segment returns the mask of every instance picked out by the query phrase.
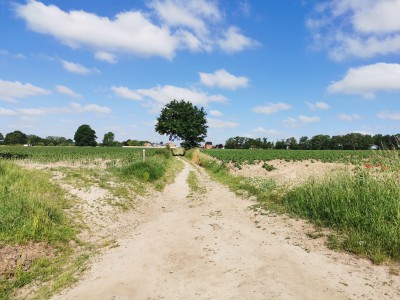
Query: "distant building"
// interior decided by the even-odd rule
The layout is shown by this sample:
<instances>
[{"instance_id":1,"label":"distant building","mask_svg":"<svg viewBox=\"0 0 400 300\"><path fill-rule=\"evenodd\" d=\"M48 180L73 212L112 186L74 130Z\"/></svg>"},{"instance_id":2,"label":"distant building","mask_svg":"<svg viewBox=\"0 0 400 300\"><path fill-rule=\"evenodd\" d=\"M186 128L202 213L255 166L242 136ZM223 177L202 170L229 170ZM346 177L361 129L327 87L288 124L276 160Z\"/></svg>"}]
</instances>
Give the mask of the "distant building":
<instances>
[{"instance_id":1,"label":"distant building","mask_svg":"<svg viewBox=\"0 0 400 300\"><path fill-rule=\"evenodd\" d=\"M175 143L169 142L165 144L166 148L176 148L176 145L174 144Z\"/></svg>"},{"instance_id":2,"label":"distant building","mask_svg":"<svg viewBox=\"0 0 400 300\"><path fill-rule=\"evenodd\" d=\"M205 149L212 149L213 148L212 143L213 142L206 142L204 146Z\"/></svg>"},{"instance_id":3,"label":"distant building","mask_svg":"<svg viewBox=\"0 0 400 300\"><path fill-rule=\"evenodd\" d=\"M145 147L152 147L152 144L148 142L147 142L142 145Z\"/></svg>"}]
</instances>

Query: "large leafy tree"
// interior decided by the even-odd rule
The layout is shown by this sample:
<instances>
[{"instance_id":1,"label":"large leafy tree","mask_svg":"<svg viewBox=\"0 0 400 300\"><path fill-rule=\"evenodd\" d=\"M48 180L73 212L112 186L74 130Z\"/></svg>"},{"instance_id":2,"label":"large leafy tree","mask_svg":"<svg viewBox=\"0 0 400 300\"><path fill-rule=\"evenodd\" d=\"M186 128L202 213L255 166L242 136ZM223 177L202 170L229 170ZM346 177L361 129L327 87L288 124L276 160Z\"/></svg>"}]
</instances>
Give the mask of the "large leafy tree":
<instances>
[{"instance_id":1,"label":"large leafy tree","mask_svg":"<svg viewBox=\"0 0 400 300\"><path fill-rule=\"evenodd\" d=\"M170 141L174 141L175 139L182 140L181 145L186 148L198 147L202 141L203 142L207 134L207 127L206 113L203 107L199 108L190 102L173 100L163 108L160 115L157 120L157 123L155 127L156 132L162 135L168 135Z\"/></svg>"},{"instance_id":2,"label":"large leafy tree","mask_svg":"<svg viewBox=\"0 0 400 300\"><path fill-rule=\"evenodd\" d=\"M103 143L102 141L103 146L113 146L114 144L114 140L115 136L113 132L107 132L109 133L105 133L103 139Z\"/></svg>"},{"instance_id":3,"label":"large leafy tree","mask_svg":"<svg viewBox=\"0 0 400 300\"><path fill-rule=\"evenodd\" d=\"M76 132L74 136L75 144L77 146L96 146L97 144L96 140L97 138L95 131L88 125L84 124L79 127Z\"/></svg>"},{"instance_id":4,"label":"large leafy tree","mask_svg":"<svg viewBox=\"0 0 400 300\"><path fill-rule=\"evenodd\" d=\"M27 135L18 130L7 134L4 140L4 144L9 145L22 144L26 144L28 140L27 139Z\"/></svg>"}]
</instances>

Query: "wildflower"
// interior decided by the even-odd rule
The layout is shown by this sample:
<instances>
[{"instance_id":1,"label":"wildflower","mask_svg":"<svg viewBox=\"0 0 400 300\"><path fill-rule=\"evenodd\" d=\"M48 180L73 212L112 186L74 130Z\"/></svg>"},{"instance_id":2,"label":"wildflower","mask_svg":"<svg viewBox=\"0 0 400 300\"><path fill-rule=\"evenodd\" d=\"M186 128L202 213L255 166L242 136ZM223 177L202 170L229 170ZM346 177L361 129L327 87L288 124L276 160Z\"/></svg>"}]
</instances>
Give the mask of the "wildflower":
<instances>
[{"instance_id":1,"label":"wildflower","mask_svg":"<svg viewBox=\"0 0 400 300\"><path fill-rule=\"evenodd\" d=\"M369 169L372 168L374 168L374 166L372 165L366 164L365 167Z\"/></svg>"},{"instance_id":2,"label":"wildflower","mask_svg":"<svg viewBox=\"0 0 400 300\"><path fill-rule=\"evenodd\" d=\"M382 166L382 170L387 170L388 168L389 167Z\"/></svg>"},{"instance_id":3,"label":"wildflower","mask_svg":"<svg viewBox=\"0 0 400 300\"><path fill-rule=\"evenodd\" d=\"M377 167L383 166L379 163L378 162Z\"/></svg>"}]
</instances>

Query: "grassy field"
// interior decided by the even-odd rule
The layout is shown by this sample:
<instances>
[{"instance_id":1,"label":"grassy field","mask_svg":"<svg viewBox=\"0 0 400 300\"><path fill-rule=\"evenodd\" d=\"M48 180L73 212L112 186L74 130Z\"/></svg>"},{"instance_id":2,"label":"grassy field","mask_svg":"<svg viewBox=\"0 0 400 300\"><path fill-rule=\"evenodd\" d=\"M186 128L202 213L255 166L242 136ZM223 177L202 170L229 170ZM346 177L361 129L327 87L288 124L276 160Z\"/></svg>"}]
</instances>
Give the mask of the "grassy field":
<instances>
[{"instance_id":1,"label":"grassy field","mask_svg":"<svg viewBox=\"0 0 400 300\"><path fill-rule=\"evenodd\" d=\"M318 226L330 227L333 233L329 237L329 243L331 247L348 251L368 258L377 263L389 260L400 261L400 156L398 151L322 151L252 150L203 150L202 152L220 160L218 162L204 156L197 159L212 175L216 179L230 186L233 190L240 191L246 190L249 194L257 197L261 206L268 209L274 208L281 211L308 219ZM352 171L344 171L333 173L318 179L312 178L304 183L290 188L276 184L273 179L259 178L247 178L230 175L228 171L227 163L232 163L236 166L247 162L251 164L258 161L268 161L274 159L280 159L288 161L309 160L316 160L327 162L351 163L355 166Z\"/></svg>"},{"instance_id":2,"label":"grassy field","mask_svg":"<svg viewBox=\"0 0 400 300\"><path fill-rule=\"evenodd\" d=\"M176 166L173 166L170 152L163 149L146 149L146 160L143 162L143 149L121 148L38 147L16 147L2 146L0 150L0 254L10 257L14 253L20 253L20 258L7 261L8 266L0 267L0 299L14 298L15 293L26 286L37 284L42 287L38 290L38 299L47 298L56 290L76 280L76 274L83 269L88 258L98 245L91 244L78 238L78 233L85 227L81 216L76 215L74 210L75 200L51 180L54 174L63 174L63 182L82 190L95 186L109 192L112 197L107 204L125 210L131 208L136 194L143 194L152 189L160 190L171 181L176 171ZM40 168L32 169L32 165ZM120 199L116 203L113 199Z\"/></svg>"}]
</instances>

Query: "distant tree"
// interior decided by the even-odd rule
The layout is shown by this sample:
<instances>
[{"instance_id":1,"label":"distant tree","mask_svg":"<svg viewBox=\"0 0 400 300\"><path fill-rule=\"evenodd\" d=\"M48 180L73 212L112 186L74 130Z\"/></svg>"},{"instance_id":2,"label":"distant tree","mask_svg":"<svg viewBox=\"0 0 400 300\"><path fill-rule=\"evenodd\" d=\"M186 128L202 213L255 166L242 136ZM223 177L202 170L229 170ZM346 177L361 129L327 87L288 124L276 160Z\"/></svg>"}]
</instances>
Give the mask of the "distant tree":
<instances>
[{"instance_id":1,"label":"distant tree","mask_svg":"<svg viewBox=\"0 0 400 300\"><path fill-rule=\"evenodd\" d=\"M198 147L204 140L207 134L207 127L206 113L203 107L199 108L190 102L173 100L163 108L160 115L157 119L157 123L155 127L156 132L162 135L168 135L171 142L177 139L182 141L181 145L186 148Z\"/></svg>"},{"instance_id":2,"label":"distant tree","mask_svg":"<svg viewBox=\"0 0 400 300\"><path fill-rule=\"evenodd\" d=\"M20 131L16 131L6 134L6 136L4 140L4 144L8 145L25 144L27 143L27 135L23 133Z\"/></svg>"},{"instance_id":3,"label":"distant tree","mask_svg":"<svg viewBox=\"0 0 400 300\"><path fill-rule=\"evenodd\" d=\"M84 124L79 127L76 132L74 136L75 144L77 146L96 146L97 144L96 140L97 138L95 131L88 125Z\"/></svg>"},{"instance_id":4,"label":"distant tree","mask_svg":"<svg viewBox=\"0 0 400 300\"><path fill-rule=\"evenodd\" d=\"M304 150L309 149L310 147L310 141L309 141L307 136L302 136L299 140L298 147L299 149Z\"/></svg>"},{"instance_id":5,"label":"distant tree","mask_svg":"<svg viewBox=\"0 0 400 300\"><path fill-rule=\"evenodd\" d=\"M113 132L109 132L105 134L104 133L104 137L102 142L103 146L107 146L109 147L114 145L114 140L115 136Z\"/></svg>"},{"instance_id":6,"label":"distant tree","mask_svg":"<svg viewBox=\"0 0 400 300\"><path fill-rule=\"evenodd\" d=\"M311 140L310 139L311 149L316 150L326 150L330 148L330 136L328 135L318 134L320 135L313 136Z\"/></svg>"},{"instance_id":7,"label":"distant tree","mask_svg":"<svg viewBox=\"0 0 400 300\"><path fill-rule=\"evenodd\" d=\"M281 141L276 141L275 145L275 149L286 149L285 140L279 140Z\"/></svg>"},{"instance_id":8,"label":"distant tree","mask_svg":"<svg viewBox=\"0 0 400 300\"><path fill-rule=\"evenodd\" d=\"M65 145L68 146L73 146L74 145L74 141L71 139L67 139Z\"/></svg>"},{"instance_id":9,"label":"distant tree","mask_svg":"<svg viewBox=\"0 0 400 300\"><path fill-rule=\"evenodd\" d=\"M27 143L33 146L40 146L44 145L43 143L43 139L40 137L36 135L27 135Z\"/></svg>"},{"instance_id":10,"label":"distant tree","mask_svg":"<svg viewBox=\"0 0 400 300\"><path fill-rule=\"evenodd\" d=\"M298 149L298 146L296 138L292 137L287 139L286 138L285 144L289 149L293 150Z\"/></svg>"},{"instance_id":11,"label":"distant tree","mask_svg":"<svg viewBox=\"0 0 400 300\"><path fill-rule=\"evenodd\" d=\"M0 141L3 141L4 139L4 137L2 133L0 133Z\"/></svg>"}]
</instances>

